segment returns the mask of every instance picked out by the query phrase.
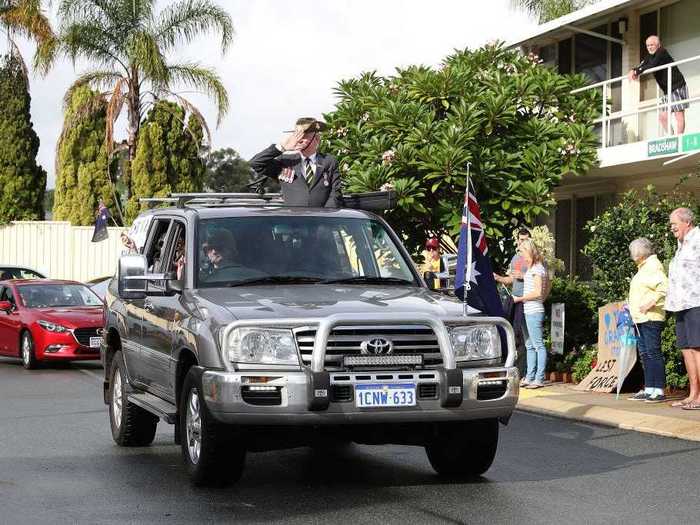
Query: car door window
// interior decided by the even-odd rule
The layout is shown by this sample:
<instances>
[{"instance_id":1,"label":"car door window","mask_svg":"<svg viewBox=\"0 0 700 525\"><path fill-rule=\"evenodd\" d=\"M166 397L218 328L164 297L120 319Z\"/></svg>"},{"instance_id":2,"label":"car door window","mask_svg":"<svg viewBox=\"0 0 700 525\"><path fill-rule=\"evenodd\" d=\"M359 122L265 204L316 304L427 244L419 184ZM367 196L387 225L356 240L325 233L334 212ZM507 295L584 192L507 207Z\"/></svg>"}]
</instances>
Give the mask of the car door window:
<instances>
[{"instance_id":1,"label":"car door window","mask_svg":"<svg viewBox=\"0 0 700 525\"><path fill-rule=\"evenodd\" d=\"M154 220L149 233L145 254L148 264L148 269L149 273L158 273L163 271L162 259L164 255L164 249L171 220L169 219L160 218Z\"/></svg>"}]
</instances>

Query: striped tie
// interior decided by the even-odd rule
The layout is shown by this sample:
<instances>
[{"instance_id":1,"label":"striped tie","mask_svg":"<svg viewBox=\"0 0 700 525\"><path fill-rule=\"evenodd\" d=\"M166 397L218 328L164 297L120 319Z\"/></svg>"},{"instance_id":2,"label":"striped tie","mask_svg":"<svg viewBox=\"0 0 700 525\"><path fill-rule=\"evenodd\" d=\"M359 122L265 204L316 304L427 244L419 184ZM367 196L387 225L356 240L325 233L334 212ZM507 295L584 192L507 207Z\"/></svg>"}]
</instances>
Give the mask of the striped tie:
<instances>
[{"instance_id":1,"label":"striped tie","mask_svg":"<svg viewBox=\"0 0 700 525\"><path fill-rule=\"evenodd\" d=\"M314 176L313 168L311 164L311 159L306 157L305 162L306 163L305 170L305 179L307 183L308 186L311 186Z\"/></svg>"}]
</instances>

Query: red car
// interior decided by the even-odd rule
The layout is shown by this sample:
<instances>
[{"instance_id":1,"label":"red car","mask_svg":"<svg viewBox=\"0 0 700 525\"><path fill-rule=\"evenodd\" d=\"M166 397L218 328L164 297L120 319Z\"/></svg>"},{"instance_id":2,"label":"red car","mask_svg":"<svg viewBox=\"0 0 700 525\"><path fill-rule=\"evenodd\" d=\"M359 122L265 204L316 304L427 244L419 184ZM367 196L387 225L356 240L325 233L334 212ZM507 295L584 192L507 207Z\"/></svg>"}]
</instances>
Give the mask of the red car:
<instances>
[{"instance_id":1,"label":"red car","mask_svg":"<svg viewBox=\"0 0 700 525\"><path fill-rule=\"evenodd\" d=\"M21 357L25 369L33 369L40 361L97 360L100 356L101 331L104 325L103 314L103 301L84 284L72 281L15 279L0 282L0 355Z\"/></svg>"}]
</instances>

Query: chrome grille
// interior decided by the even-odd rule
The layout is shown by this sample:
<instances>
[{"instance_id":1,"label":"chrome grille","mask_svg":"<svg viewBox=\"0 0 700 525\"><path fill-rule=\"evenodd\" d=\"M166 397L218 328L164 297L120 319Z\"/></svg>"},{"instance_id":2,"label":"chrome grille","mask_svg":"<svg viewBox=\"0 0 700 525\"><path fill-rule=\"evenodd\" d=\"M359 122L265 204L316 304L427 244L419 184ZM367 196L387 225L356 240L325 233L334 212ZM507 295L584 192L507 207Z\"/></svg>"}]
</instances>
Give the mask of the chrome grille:
<instances>
[{"instance_id":1,"label":"chrome grille","mask_svg":"<svg viewBox=\"0 0 700 525\"><path fill-rule=\"evenodd\" d=\"M393 344L393 355L419 354L423 356L424 367L434 367L442 364L442 358L437 337L430 326L416 325L398 326L338 326L331 331L326 349L325 364L326 369L335 370L343 368L343 358L347 355L361 355L361 342L378 337L390 340ZM311 362L316 330L311 328L295 329L296 340L304 364L310 366Z\"/></svg>"}]
</instances>

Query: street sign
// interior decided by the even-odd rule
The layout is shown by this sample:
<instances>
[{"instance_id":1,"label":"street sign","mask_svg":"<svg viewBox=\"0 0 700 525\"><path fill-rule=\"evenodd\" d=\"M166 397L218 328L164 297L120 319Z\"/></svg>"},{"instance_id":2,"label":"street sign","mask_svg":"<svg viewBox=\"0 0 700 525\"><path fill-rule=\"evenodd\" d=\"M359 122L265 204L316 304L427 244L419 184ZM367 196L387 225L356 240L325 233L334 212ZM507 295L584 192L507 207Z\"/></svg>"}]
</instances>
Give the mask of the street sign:
<instances>
[{"instance_id":1,"label":"street sign","mask_svg":"<svg viewBox=\"0 0 700 525\"><path fill-rule=\"evenodd\" d=\"M679 149L679 144L678 137L672 137L656 140L652 140L648 142L648 149L647 156L650 157L678 153Z\"/></svg>"},{"instance_id":2,"label":"street sign","mask_svg":"<svg viewBox=\"0 0 700 525\"><path fill-rule=\"evenodd\" d=\"M688 152L698 150L700 150L700 133L694 133L692 134L684 135L682 138L682 148L683 152Z\"/></svg>"},{"instance_id":3,"label":"street sign","mask_svg":"<svg viewBox=\"0 0 700 525\"><path fill-rule=\"evenodd\" d=\"M564 352L564 337L565 315L565 303L553 303L551 306L551 331L550 329L551 339L552 353L563 354Z\"/></svg>"}]
</instances>

